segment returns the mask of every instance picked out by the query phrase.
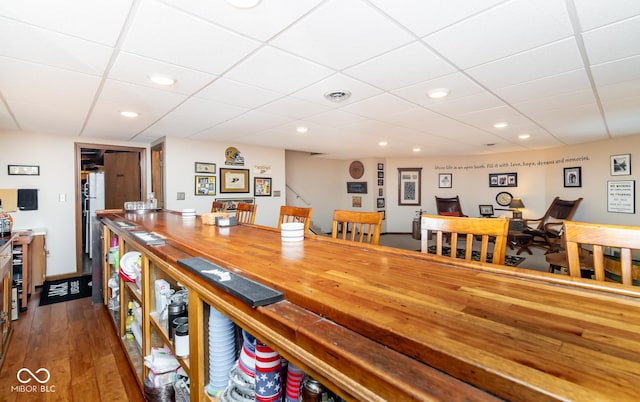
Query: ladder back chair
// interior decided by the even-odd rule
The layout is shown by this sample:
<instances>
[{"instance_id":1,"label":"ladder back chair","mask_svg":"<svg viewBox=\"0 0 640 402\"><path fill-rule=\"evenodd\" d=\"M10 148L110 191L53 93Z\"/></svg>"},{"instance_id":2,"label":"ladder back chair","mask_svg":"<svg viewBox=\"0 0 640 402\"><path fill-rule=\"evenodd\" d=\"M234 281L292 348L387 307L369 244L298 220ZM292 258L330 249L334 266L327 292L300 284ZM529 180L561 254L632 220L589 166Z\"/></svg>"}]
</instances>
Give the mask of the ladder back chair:
<instances>
[{"instance_id":1,"label":"ladder back chair","mask_svg":"<svg viewBox=\"0 0 640 402\"><path fill-rule=\"evenodd\" d=\"M308 233L311 220L312 212L312 208L297 207L284 205L280 207L280 212L277 229L280 229L282 223L293 222L299 222L304 223L304 234Z\"/></svg>"},{"instance_id":2,"label":"ladder back chair","mask_svg":"<svg viewBox=\"0 0 640 402\"><path fill-rule=\"evenodd\" d=\"M632 287L635 279L636 285L640 279L639 271L640 267L633 264L632 252L640 250L640 228L636 226L625 226L565 221L563 226L569 273L573 277L581 277L581 265L580 256L585 259L583 246L591 246L591 255L586 258L592 258L594 264L588 264L593 267L593 279L600 281L608 280L607 274L620 277L621 284ZM604 255L605 247L619 252L619 259Z\"/></svg>"},{"instance_id":3,"label":"ladder back chair","mask_svg":"<svg viewBox=\"0 0 640 402\"><path fill-rule=\"evenodd\" d=\"M560 240L563 232L563 222L571 220L583 198L572 200L563 200L556 196L542 218L534 219L526 219L524 223L525 227L523 233L532 235L532 245L546 249L548 253L556 250L561 244ZM528 226L533 222L537 222L536 227Z\"/></svg>"},{"instance_id":4,"label":"ladder back chair","mask_svg":"<svg viewBox=\"0 0 640 402\"><path fill-rule=\"evenodd\" d=\"M217 201L213 201L212 204L211 212L227 212L228 207L228 203L226 202Z\"/></svg>"},{"instance_id":5,"label":"ladder back chair","mask_svg":"<svg viewBox=\"0 0 640 402\"><path fill-rule=\"evenodd\" d=\"M424 214L421 218L421 252L443 256L445 238L450 237L451 247L450 256L457 259L457 243L459 238L465 238L464 255L464 260L472 260L474 241L480 243L479 262L488 262L504 265L507 243L509 221L506 217L492 219L428 215ZM435 253L429 251L429 231L434 232L436 236ZM490 243L493 243L492 257L491 261L487 261L490 251Z\"/></svg>"},{"instance_id":6,"label":"ladder back chair","mask_svg":"<svg viewBox=\"0 0 640 402\"><path fill-rule=\"evenodd\" d=\"M379 241L383 214L382 212L364 212L340 210L335 210L333 215L332 238L338 238L343 240L347 240L378 245Z\"/></svg>"},{"instance_id":7,"label":"ladder back chair","mask_svg":"<svg viewBox=\"0 0 640 402\"><path fill-rule=\"evenodd\" d=\"M238 203L236 209L236 218L239 223L250 224L254 224L255 219L255 215L257 207L257 204Z\"/></svg>"}]
</instances>

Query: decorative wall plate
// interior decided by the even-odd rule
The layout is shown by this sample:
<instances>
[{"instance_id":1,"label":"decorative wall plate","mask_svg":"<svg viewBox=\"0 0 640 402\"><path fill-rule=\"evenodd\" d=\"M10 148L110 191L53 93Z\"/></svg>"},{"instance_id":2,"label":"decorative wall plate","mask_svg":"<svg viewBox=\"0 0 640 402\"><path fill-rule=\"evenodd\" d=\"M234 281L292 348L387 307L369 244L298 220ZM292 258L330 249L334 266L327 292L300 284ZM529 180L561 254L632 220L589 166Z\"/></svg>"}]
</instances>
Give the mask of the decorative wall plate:
<instances>
[{"instance_id":1,"label":"decorative wall plate","mask_svg":"<svg viewBox=\"0 0 640 402\"><path fill-rule=\"evenodd\" d=\"M364 165L359 161L354 161L350 164L349 168L349 172L350 176L354 179L358 179L362 177L364 173Z\"/></svg>"}]
</instances>

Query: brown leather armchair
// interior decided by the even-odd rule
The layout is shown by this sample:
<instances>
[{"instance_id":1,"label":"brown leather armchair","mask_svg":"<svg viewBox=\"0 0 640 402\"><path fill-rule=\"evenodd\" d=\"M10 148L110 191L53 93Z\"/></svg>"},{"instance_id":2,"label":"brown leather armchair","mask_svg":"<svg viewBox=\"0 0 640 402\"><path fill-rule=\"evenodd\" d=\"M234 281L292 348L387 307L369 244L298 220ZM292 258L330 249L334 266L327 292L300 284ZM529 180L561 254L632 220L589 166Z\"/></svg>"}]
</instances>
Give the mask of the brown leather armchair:
<instances>
[{"instance_id":1,"label":"brown leather armchair","mask_svg":"<svg viewBox=\"0 0 640 402\"><path fill-rule=\"evenodd\" d=\"M435 198L437 215L449 216L468 217L462 211L460 201L458 196L446 198L435 196Z\"/></svg>"},{"instance_id":2,"label":"brown leather armchair","mask_svg":"<svg viewBox=\"0 0 640 402\"><path fill-rule=\"evenodd\" d=\"M525 220L523 233L532 235L532 245L546 249L547 253L555 251L561 246L561 241L563 230L563 222L572 218L582 199L581 197L575 200L563 200L556 196L542 218L534 219L527 219ZM534 227L529 224L538 222Z\"/></svg>"}]
</instances>

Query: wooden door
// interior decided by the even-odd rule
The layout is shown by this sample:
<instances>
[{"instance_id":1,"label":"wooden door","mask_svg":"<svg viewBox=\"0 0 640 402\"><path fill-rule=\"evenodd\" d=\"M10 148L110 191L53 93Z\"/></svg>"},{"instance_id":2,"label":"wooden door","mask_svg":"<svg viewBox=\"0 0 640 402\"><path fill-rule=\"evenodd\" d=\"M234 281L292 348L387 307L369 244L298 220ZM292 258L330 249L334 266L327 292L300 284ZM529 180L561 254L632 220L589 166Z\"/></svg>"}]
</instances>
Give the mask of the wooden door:
<instances>
[{"instance_id":1,"label":"wooden door","mask_svg":"<svg viewBox=\"0 0 640 402\"><path fill-rule=\"evenodd\" d=\"M164 188L163 184L164 180L164 168L163 164L164 158L164 142L151 147L151 191L155 193L155 197L157 200L157 204L158 208L164 208Z\"/></svg>"},{"instance_id":2,"label":"wooden door","mask_svg":"<svg viewBox=\"0 0 640 402\"><path fill-rule=\"evenodd\" d=\"M104 157L105 191L105 209L123 209L125 201L131 201L144 200L141 193L140 162L138 152L105 152Z\"/></svg>"}]
</instances>

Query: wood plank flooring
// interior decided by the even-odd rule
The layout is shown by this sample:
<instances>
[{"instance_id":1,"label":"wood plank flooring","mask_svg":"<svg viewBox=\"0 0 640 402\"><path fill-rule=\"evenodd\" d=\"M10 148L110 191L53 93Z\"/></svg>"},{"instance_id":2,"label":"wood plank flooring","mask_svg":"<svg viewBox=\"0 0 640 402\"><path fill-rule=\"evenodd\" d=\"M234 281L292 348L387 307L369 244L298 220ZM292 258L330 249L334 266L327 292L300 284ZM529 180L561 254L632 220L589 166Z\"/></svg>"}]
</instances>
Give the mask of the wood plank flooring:
<instances>
[{"instance_id":1,"label":"wood plank flooring","mask_svg":"<svg viewBox=\"0 0 640 402\"><path fill-rule=\"evenodd\" d=\"M39 307L39 290L30 298L28 311L20 315L20 319L12 323L14 330L5 361L0 372L0 402L41 401L63 401L67 402L80 401L144 401L142 393L125 356L106 308L101 305L92 305L91 297ZM43 387L35 381L28 382L22 390L18 390L17 372L24 367L35 373L39 368L46 368L50 373L50 379ZM22 378L30 378L29 374L24 371ZM43 379L46 373L40 372L38 377Z\"/></svg>"}]
</instances>

